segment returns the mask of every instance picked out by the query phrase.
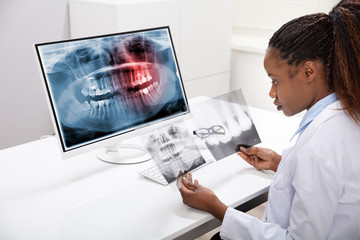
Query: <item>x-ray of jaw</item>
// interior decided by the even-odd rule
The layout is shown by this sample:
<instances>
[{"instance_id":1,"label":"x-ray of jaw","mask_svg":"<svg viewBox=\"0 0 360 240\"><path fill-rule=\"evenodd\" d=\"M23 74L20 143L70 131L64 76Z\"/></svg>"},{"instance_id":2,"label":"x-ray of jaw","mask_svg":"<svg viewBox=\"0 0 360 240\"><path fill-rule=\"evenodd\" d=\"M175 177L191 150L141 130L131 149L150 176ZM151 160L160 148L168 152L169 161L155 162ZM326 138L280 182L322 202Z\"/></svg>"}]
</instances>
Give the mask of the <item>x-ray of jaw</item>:
<instances>
[{"instance_id":1,"label":"x-ray of jaw","mask_svg":"<svg viewBox=\"0 0 360 240\"><path fill-rule=\"evenodd\" d=\"M207 99L191 106L195 128L193 133L203 141L204 141L212 154L217 161L236 152L237 145L241 144L251 146L261 142L261 141L249 113L243 96L241 90L237 90L214 98Z\"/></svg>"},{"instance_id":2,"label":"x-ray of jaw","mask_svg":"<svg viewBox=\"0 0 360 240\"><path fill-rule=\"evenodd\" d=\"M167 181L169 183L176 180L180 171L187 171L188 172L204 164L205 160L198 149L190 132L186 127L181 127L186 123L182 122L180 123L168 125L153 131L144 136L143 140L148 151L151 155L155 163Z\"/></svg>"},{"instance_id":3,"label":"x-ray of jaw","mask_svg":"<svg viewBox=\"0 0 360 240\"><path fill-rule=\"evenodd\" d=\"M155 34L149 35L142 33L110 37L98 39L89 39L78 42L66 42L50 48L44 45L40 52L47 60L46 70L61 125L67 140L67 146L85 141L88 136L91 140L96 136L102 136L120 130L129 128L134 124L145 122L149 119L154 118L158 115L181 111L183 94L177 79L176 64L173 60L171 46L167 33L159 31Z\"/></svg>"}]
</instances>

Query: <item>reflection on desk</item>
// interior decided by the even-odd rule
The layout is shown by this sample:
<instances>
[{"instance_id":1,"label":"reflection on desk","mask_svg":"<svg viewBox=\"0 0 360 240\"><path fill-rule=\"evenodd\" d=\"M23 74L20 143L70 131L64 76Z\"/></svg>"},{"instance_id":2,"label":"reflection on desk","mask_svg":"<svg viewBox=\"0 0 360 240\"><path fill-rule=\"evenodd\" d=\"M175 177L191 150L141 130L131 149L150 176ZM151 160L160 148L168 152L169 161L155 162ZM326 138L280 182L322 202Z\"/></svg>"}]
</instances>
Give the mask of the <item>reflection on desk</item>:
<instances>
[{"instance_id":1,"label":"reflection on desk","mask_svg":"<svg viewBox=\"0 0 360 240\"><path fill-rule=\"evenodd\" d=\"M62 160L54 136L0 151L0 239L47 239L88 239L155 239L194 238L221 224L209 214L183 205L181 198L175 183L163 186L139 176L136 171L154 163L148 162L132 165L113 165L98 160L95 153L91 152L66 160ZM257 171L235 154L210 164L193 173L200 183L212 189L225 204L235 207L248 203L267 192L273 175L271 171ZM262 141L261 146L271 148L279 152L288 142L300 122L300 118L285 118L282 114L253 108L249 108Z\"/></svg>"}]
</instances>

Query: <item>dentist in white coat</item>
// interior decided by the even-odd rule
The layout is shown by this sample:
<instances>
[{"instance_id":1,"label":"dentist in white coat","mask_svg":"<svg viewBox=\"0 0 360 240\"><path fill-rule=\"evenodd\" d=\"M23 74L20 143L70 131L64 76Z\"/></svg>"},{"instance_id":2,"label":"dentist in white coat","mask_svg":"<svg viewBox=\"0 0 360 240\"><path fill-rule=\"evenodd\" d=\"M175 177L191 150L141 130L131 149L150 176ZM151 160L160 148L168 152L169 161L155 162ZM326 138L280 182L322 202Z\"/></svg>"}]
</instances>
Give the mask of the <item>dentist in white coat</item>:
<instances>
[{"instance_id":1,"label":"dentist in white coat","mask_svg":"<svg viewBox=\"0 0 360 240\"><path fill-rule=\"evenodd\" d=\"M253 147L247 149L241 148L238 155L258 169L270 169L276 172L269 191L268 202L262 221L224 205L211 190L199 184L197 180L193 181L191 173L179 179L183 185L179 190L185 204L208 212L223 222L220 235L215 235L212 239L277 239L360 239L360 0L342 1L328 14L323 13L307 15L293 20L282 26L270 39L264 60L264 68L273 82L269 93L278 109L287 116L292 116L304 110L307 111L294 137L295 144L280 155L269 149Z\"/></svg>"}]
</instances>

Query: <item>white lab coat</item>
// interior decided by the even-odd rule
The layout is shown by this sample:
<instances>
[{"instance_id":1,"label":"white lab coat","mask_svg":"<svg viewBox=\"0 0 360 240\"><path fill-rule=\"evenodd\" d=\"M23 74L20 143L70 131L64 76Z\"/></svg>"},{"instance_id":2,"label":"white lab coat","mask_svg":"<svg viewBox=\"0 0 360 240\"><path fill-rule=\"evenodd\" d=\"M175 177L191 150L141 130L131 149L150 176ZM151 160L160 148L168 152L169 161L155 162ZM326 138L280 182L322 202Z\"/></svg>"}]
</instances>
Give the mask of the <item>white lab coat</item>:
<instances>
[{"instance_id":1,"label":"white lab coat","mask_svg":"<svg viewBox=\"0 0 360 240\"><path fill-rule=\"evenodd\" d=\"M221 230L221 238L226 239L305 239L309 240L332 239L360 239L360 124L356 124L347 114L344 110L334 110L343 108L338 100L324 109L302 133L294 146L284 151L277 171L270 187L267 206L262 221L246 214L230 208L226 212Z\"/></svg>"}]
</instances>

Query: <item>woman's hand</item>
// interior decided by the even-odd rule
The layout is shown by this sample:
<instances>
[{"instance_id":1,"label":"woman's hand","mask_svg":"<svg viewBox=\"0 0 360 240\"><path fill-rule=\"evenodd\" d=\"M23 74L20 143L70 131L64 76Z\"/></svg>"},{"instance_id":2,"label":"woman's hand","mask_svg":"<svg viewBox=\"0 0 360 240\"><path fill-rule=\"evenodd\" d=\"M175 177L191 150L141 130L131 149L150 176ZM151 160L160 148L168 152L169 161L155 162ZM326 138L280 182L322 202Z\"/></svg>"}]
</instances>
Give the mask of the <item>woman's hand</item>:
<instances>
[{"instance_id":1,"label":"woman's hand","mask_svg":"<svg viewBox=\"0 0 360 240\"><path fill-rule=\"evenodd\" d=\"M183 203L191 207L208 212L221 221L222 221L224 216L227 209L227 206L220 201L213 191L199 184L198 179L193 182L191 172L183 175L178 178L178 184L179 190L183 199Z\"/></svg>"},{"instance_id":2,"label":"woman's hand","mask_svg":"<svg viewBox=\"0 0 360 240\"><path fill-rule=\"evenodd\" d=\"M271 149L262 148L258 147L253 147L247 148L241 147L239 152L237 154L241 157L247 162L256 168L256 169L269 170L276 172L282 157Z\"/></svg>"}]
</instances>

